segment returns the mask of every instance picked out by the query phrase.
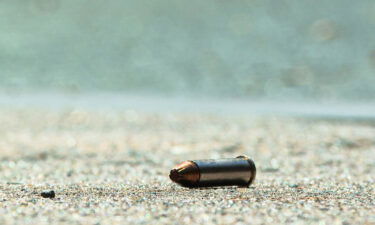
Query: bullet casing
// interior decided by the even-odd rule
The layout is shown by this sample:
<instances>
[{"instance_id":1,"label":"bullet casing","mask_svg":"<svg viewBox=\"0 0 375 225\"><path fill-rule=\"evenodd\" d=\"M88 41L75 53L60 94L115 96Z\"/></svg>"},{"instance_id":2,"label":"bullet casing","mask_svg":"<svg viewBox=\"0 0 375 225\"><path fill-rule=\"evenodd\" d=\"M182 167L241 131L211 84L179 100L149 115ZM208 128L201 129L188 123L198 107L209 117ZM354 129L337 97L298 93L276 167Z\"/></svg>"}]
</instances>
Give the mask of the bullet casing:
<instances>
[{"instance_id":1,"label":"bullet casing","mask_svg":"<svg viewBox=\"0 0 375 225\"><path fill-rule=\"evenodd\" d=\"M193 161L199 169L200 173L199 186L223 186L227 185L240 186L249 186L252 176L254 172L251 168L250 162L246 159L240 158L233 159L229 159L209 160L199 160Z\"/></svg>"},{"instance_id":2,"label":"bullet casing","mask_svg":"<svg viewBox=\"0 0 375 225\"><path fill-rule=\"evenodd\" d=\"M256 174L256 168L254 162L249 158L245 156L240 156L235 158L212 160L195 160L183 162L174 169L171 172L170 178L175 182L187 187L199 187L222 186L240 186L247 187L254 181Z\"/></svg>"}]
</instances>

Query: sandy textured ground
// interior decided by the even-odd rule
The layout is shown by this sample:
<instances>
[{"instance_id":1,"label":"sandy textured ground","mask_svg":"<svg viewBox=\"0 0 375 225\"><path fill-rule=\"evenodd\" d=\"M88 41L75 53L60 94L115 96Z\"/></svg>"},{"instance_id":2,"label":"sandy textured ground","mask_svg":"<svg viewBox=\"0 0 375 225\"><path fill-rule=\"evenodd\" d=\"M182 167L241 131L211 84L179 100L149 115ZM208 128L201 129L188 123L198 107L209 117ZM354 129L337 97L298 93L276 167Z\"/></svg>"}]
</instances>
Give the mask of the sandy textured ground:
<instances>
[{"instance_id":1,"label":"sandy textured ground","mask_svg":"<svg viewBox=\"0 0 375 225\"><path fill-rule=\"evenodd\" d=\"M0 117L0 224L179 224L375 224L375 123L363 121L301 119L241 116L236 117L201 114L138 113L133 111L120 111L105 113L74 110L54 111L30 110L9 110L1 109ZM177 163L189 159L233 157L244 153L253 158L258 168L256 183L249 189L232 188L212 189L186 189L173 184L168 177L169 170ZM55 190L56 199L43 199L39 193L44 190Z\"/></svg>"}]
</instances>

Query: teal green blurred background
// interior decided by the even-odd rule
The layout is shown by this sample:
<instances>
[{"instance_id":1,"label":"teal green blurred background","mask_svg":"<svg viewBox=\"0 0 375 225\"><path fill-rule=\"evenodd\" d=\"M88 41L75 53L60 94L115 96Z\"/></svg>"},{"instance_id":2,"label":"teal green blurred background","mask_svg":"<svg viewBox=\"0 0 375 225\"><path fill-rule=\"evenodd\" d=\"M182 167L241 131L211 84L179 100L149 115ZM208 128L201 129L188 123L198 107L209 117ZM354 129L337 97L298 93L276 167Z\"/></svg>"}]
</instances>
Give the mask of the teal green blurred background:
<instances>
[{"instance_id":1,"label":"teal green blurred background","mask_svg":"<svg viewBox=\"0 0 375 225\"><path fill-rule=\"evenodd\" d=\"M374 101L375 97L375 2L371 0L351 1L347 0L313 1L283 0L274 1L266 0L201 1L161 0L142 1L120 0L105 1L101 0L0 0L0 91L4 93L58 92L67 93L118 93L170 95L183 96L236 97L248 99L278 100L282 99L301 100Z\"/></svg>"}]
</instances>

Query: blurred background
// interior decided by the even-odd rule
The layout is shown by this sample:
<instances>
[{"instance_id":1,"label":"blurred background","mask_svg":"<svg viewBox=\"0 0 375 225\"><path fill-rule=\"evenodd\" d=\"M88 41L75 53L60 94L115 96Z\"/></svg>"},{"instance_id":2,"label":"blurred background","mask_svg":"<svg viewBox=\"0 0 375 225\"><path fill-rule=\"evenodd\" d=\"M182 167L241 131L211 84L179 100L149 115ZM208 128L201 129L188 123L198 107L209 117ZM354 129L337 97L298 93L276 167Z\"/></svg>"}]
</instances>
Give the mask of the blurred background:
<instances>
[{"instance_id":1,"label":"blurred background","mask_svg":"<svg viewBox=\"0 0 375 225\"><path fill-rule=\"evenodd\" d=\"M275 101L284 100L297 101L374 102L375 96L375 2L371 0L352 1L348 0L312 1L284 0L275 1L265 0L203 1L159 0L146 1L116 0L109 1L99 0L0 0L0 92L4 94L25 93L47 93L51 92L80 94L101 93L170 96L206 97L213 98L221 97Z\"/></svg>"}]
</instances>

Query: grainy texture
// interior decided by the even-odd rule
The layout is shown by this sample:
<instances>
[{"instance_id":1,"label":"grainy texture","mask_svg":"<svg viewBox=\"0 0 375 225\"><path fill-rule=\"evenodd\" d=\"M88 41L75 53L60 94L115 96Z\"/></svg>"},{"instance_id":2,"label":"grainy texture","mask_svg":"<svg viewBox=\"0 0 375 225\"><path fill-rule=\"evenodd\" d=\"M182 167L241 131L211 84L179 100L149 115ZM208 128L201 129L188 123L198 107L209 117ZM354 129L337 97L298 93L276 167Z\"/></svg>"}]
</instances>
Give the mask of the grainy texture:
<instances>
[{"instance_id":1,"label":"grainy texture","mask_svg":"<svg viewBox=\"0 0 375 225\"><path fill-rule=\"evenodd\" d=\"M233 117L202 114L189 115L179 114L145 114L132 111L120 111L105 113L74 110L59 111L17 110L0 110L0 224L214 224L338 224L375 224L374 182L375 177L375 125L369 122L332 121L266 117L237 116ZM168 177L169 170L177 163L190 159L234 157L245 154L254 159L258 169L256 181L249 189L235 188L209 189L186 189L171 182ZM44 199L39 194L44 190L53 190L57 193L55 199Z\"/></svg>"}]
</instances>

